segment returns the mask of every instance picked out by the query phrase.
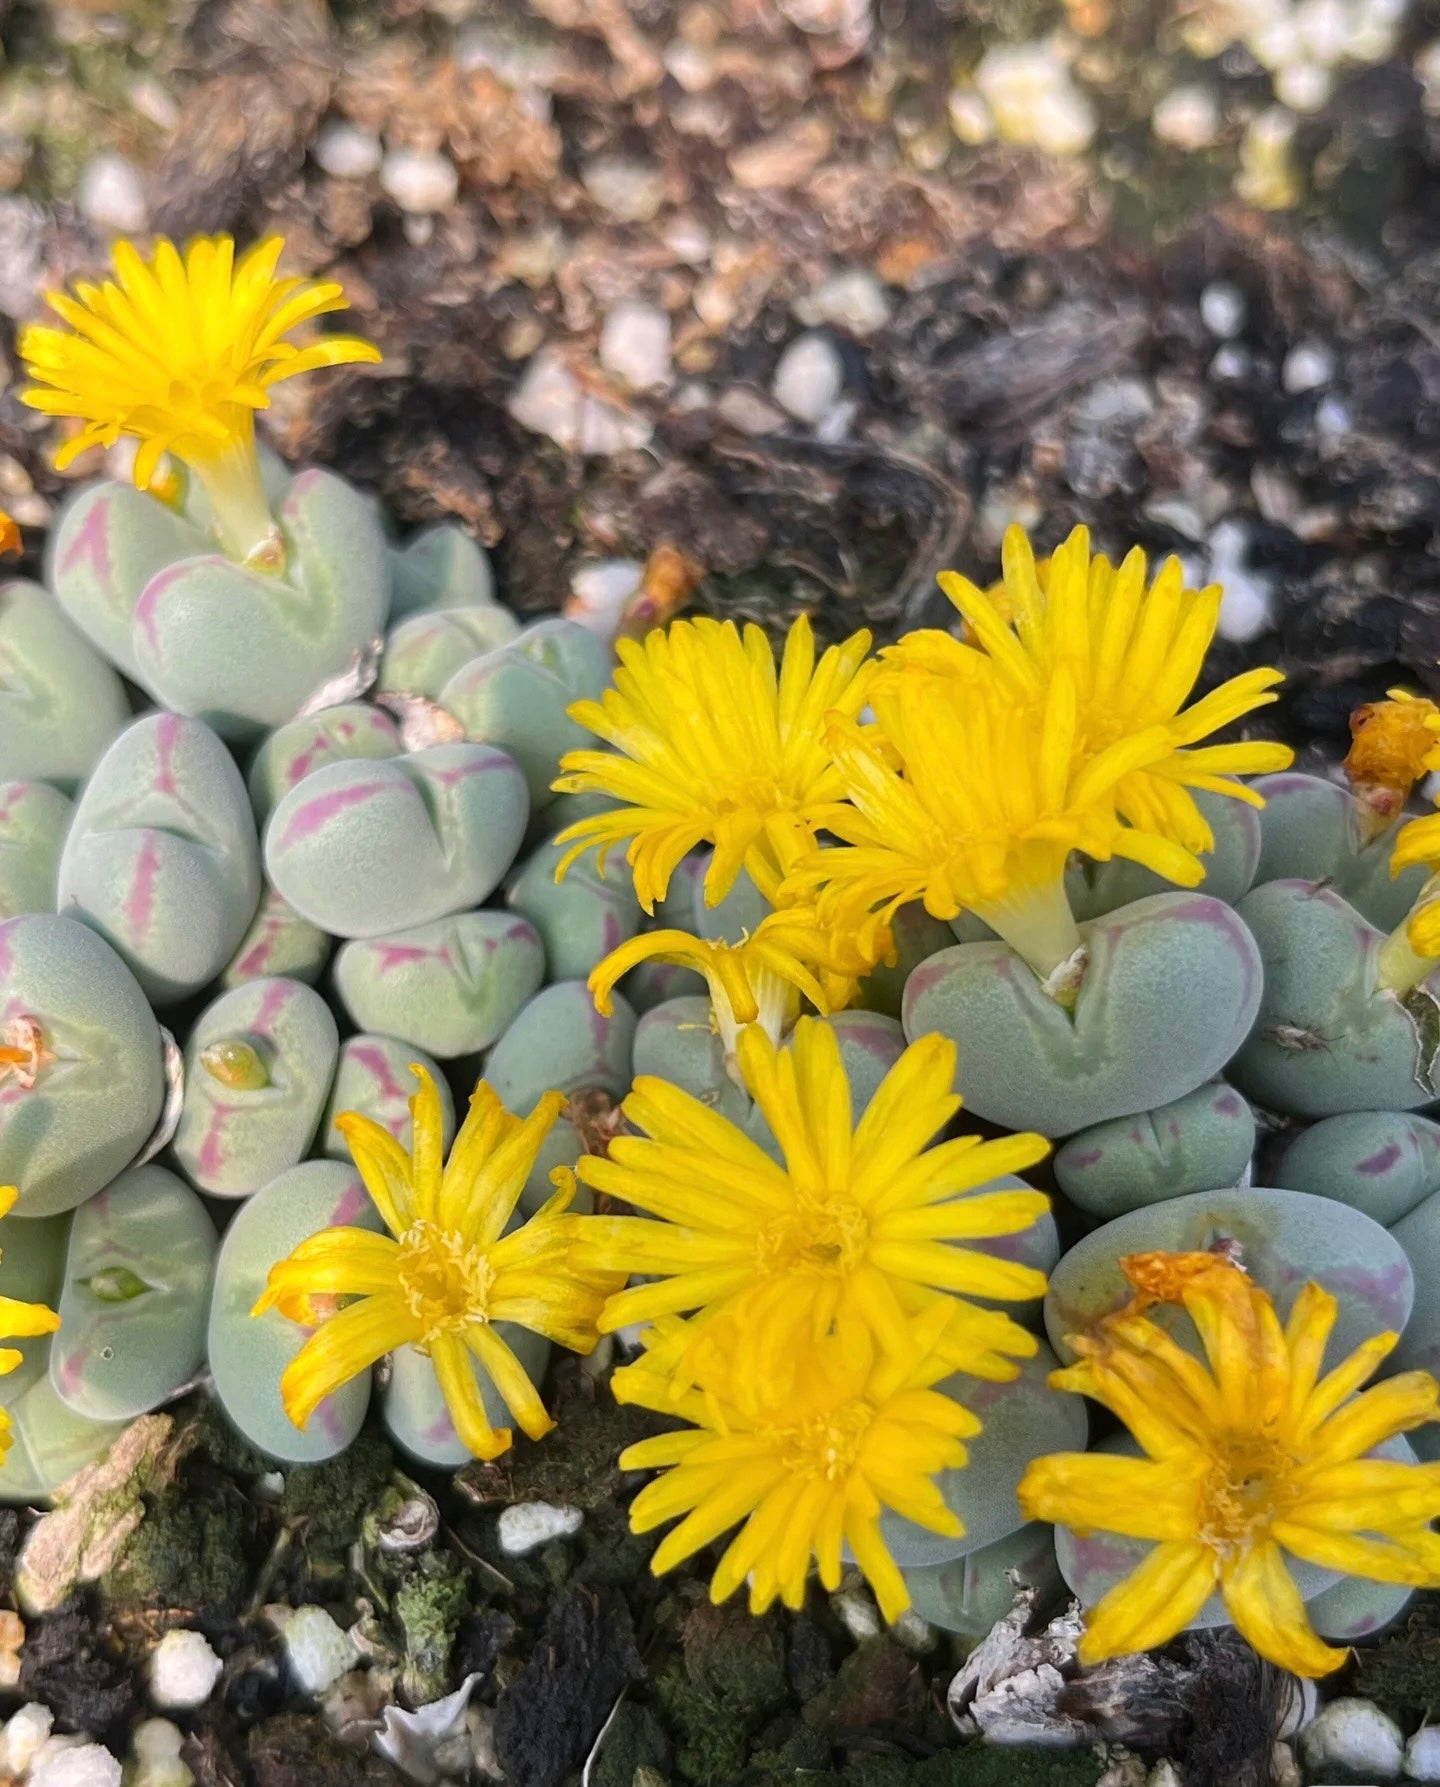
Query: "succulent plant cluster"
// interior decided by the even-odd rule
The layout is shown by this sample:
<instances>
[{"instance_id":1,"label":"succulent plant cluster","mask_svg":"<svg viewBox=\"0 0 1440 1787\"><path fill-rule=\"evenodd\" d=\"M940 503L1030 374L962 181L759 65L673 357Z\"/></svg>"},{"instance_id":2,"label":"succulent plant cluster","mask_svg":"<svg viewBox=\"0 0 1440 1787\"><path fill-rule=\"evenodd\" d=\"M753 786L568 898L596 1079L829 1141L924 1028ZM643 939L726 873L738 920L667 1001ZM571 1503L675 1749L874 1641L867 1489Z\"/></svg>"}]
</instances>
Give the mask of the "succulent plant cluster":
<instances>
[{"instance_id":1,"label":"succulent plant cluster","mask_svg":"<svg viewBox=\"0 0 1440 1787\"><path fill-rule=\"evenodd\" d=\"M1219 594L1092 555L1082 529L1041 565L1014 534L994 591L947 576L955 629L817 649L803 620L777 656L759 629L685 619L618 646L565 618L523 625L497 602L484 554L447 526L397 544L368 500L331 471L287 472L252 443L267 380L366 354L345 336L295 350L285 332L340 301L334 288L277 280L271 246L237 263L214 246L118 263L119 284L85 289L28 353L45 407L86 421L84 440L143 439L137 487L102 479L79 489L55 524L43 585L0 585L0 1185L16 1187L0 1270L3 1402L13 1432L0 1497L42 1498L132 1419L202 1378L249 1441L281 1462L330 1458L355 1438L374 1394L390 1436L421 1463L447 1468L551 1425L538 1392L553 1343L585 1353L610 1333L632 1352L613 1388L681 1423L623 1458L658 1474L633 1504L637 1530L679 1519L653 1560L663 1570L735 1528L712 1587L798 1604L813 1561L828 1585L851 1556L892 1617L908 1604L954 1631L980 1632L1009 1607L1016 1580L1073 1591L1093 1613L1090 1655L1159 1643L1184 1623L1235 1620L1259 1650L1313 1675L1440 1577L1436 1370L1440 1362L1440 820L1406 817L1413 785L1440 760L1436 709L1401 696L1358 714L1347 782L1291 772L1283 745L1209 740L1269 701L1276 673L1255 670L1194 701ZM217 398L213 331L162 350L144 331L187 280L235 337ZM134 370L142 350L190 356L168 386ZM1121 1418L1087 1453L1087 1398Z\"/></svg>"}]
</instances>

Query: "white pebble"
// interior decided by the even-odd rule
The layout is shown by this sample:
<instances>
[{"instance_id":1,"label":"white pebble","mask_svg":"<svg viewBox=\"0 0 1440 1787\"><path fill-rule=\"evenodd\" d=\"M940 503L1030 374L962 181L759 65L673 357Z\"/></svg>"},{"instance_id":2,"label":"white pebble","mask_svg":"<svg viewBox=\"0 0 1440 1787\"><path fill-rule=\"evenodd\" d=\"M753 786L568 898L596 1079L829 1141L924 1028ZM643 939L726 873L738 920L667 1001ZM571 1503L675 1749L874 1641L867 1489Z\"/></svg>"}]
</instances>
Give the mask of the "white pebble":
<instances>
[{"instance_id":1,"label":"white pebble","mask_svg":"<svg viewBox=\"0 0 1440 1787\"><path fill-rule=\"evenodd\" d=\"M773 397L796 420L815 425L836 405L843 388L844 374L840 354L832 341L820 332L800 335L784 350L776 367L772 384Z\"/></svg>"},{"instance_id":2,"label":"white pebble","mask_svg":"<svg viewBox=\"0 0 1440 1787\"><path fill-rule=\"evenodd\" d=\"M1377 1783L1392 1780L1399 1774L1404 1756L1401 1729L1370 1700L1344 1696L1328 1703L1300 1735L1299 1746L1307 1773L1314 1781L1323 1782L1349 1777Z\"/></svg>"},{"instance_id":3,"label":"white pebble","mask_svg":"<svg viewBox=\"0 0 1440 1787\"><path fill-rule=\"evenodd\" d=\"M609 559L582 566L572 576L570 597L563 606L563 615L609 641L613 640L621 623L626 605L637 593L643 580L644 566L639 561L626 559Z\"/></svg>"},{"instance_id":4,"label":"white pebble","mask_svg":"<svg viewBox=\"0 0 1440 1787\"><path fill-rule=\"evenodd\" d=\"M120 1787L123 1773L120 1762L100 1744L83 1742L62 1748L54 1747L56 1740L52 1739L44 1751L33 1761L28 1777L28 1787Z\"/></svg>"},{"instance_id":5,"label":"white pebble","mask_svg":"<svg viewBox=\"0 0 1440 1787\"><path fill-rule=\"evenodd\" d=\"M605 210L622 222L641 223L651 221L658 213L665 199L665 177L657 166L624 156L604 155L592 158L581 167L581 181L593 200Z\"/></svg>"},{"instance_id":6,"label":"white pebble","mask_svg":"<svg viewBox=\"0 0 1440 1787\"><path fill-rule=\"evenodd\" d=\"M907 1608L890 1627L891 1636L904 1648L913 1654L924 1655L934 1650L939 1642L939 1634L936 1627L915 1612L914 1608Z\"/></svg>"},{"instance_id":7,"label":"white pebble","mask_svg":"<svg viewBox=\"0 0 1440 1787\"><path fill-rule=\"evenodd\" d=\"M1213 357L1209 369L1209 376L1218 381L1238 380L1244 377L1251 368L1252 358L1248 350L1237 343L1229 342L1220 348Z\"/></svg>"},{"instance_id":8,"label":"white pebble","mask_svg":"<svg viewBox=\"0 0 1440 1787\"><path fill-rule=\"evenodd\" d=\"M880 280L869 270L857 267L840 270L827 278L811 292L794 303L793 309L800 321L808 326L830 325L861 338L871 335L884 326L891 315L891 306Z\"/></svg>"},{"instance_id":9,"label":"white pebble","mask_svg":"<svg viewBox=\"0 0 1440 1787\"><path fill-rule=\"evenodd\" d=\"M1032 146L1057 155L1074 155L1084 150L1093 139L1097 125L1095 112L1087 96L1074 84L1068 64L1053 40L1027 43L995 45L988 49L975 69L974 84L987 105L1001 141ZM952 103L951 122L955 122Z\"/></svg>"},{"instance_id":10,"label":"white pebble","mask_svg":"<svg viewBox=\"0 0 1440 1787\"><path fill-rule=\"evenodd\" d=\"M167 1719L151 1718L137 1725L132 1736L135 1765L129 1787L189 1787L194 1780L193 1773L180 1757L183 1735L178 1727Z\"/></svg>"},{"instance_id":11,"label":"white pebble","mask_svg":"<svg viewBox=\"0 0 1440 1787\"><path fill-rule=\"evenodd\" d=\"M384 156L379 179L383 189L407 214L427 216L446 211L458 195L459 179L456 167L447 157L438 153L403 150L394 150Z\"/></svg>"},{"instance_id":12,"label":"white pebble","mask_svg":"<svg viewBox=\"0 0 1440 1787\"><path fill-rule=\"evenodd\" d=\"M958 141L971 146L979 146L991 142L995 135L995 123L985 99L972 88L956 88L948 95L947 108L951 128Z\"/></svg>"},{"instance_id":13,"label":"white pebble","mask_svg":"<svg viewBox=\"0 0 1440 1787\"><path fill-rule=\"evenodd\" d=\"M36 1753L49 1736L53 1725L53 1715L49 1708L33 1701L23 1706L6 1722L0 1735L0 1776L24 1776Z\"/></svg>"},{"instance_id":14,"label":"white pebble","mask_svg":"<svg viewBox=\"0 0 1440 1787\"><path fill-rule=\"evenodd\" d=\"M598 355L601 366L634 391L647 391L666 385L671 375L671 329L669 317L658 306L635 299L624 299L613 306L606 316L599 340Z\"/></svg>"},{"instance_id":15,"label":"white pebble","mask_svg":"<svg viewBox=\"0 0 1440 1787\"><path fill-rule=\"evenodd\" d=\"M1237 287L1227 281L1214 281L1205 287L1200 296L1199 307L1202 320L1211 334L1221 339L1233 338L1243 330L1246 317L1246 305L1244 297Z\"/></svg>"},{"instance_id":16,"label":"white pebble","mask_svg":"<svg viewBox=\"0 0 1440 1787\"><path fill-rule=\"evenodd\" d=\"M1183 1778L1175 1764L1168 1759L1162 1759L1153 1766L1146 1778L1146 1787L1183 1787Z\"/></svg>"},{"instance_id":17,"label":"white pebble","mask_svg":"<svg viewBox=\"0 0 1440 1787\"><path fill-rule=\"evenodd\" d=\"M846 1591L832 1597L831 1606L854 1641L858 1644L878 1636L884 1627L877 1608L869 1595L859 1591Z\"/></svg>"},{"instance_id":18,"label":"white pebble","mask_svg":"<svg viewBox=\"0 0 1440 1787\"><path fill-rule=\"evenodd\" d=\"M1208 88L1196 85L1182 85L1173 89L1159 101L1152 112L1151 125L1156 139L1187 152L1195 152L1212 146L1220 132L1220 112L1216 97Z\"/></svg>"},{"instance_id":19,"label":"white pebble","mask_svg":"<svg viewBox=\"0 0 1440 1787\"><path fill-rule=\"evenodd\" d=\"M358 1662L360 1654L350 1637L322 1607L307 1605L297 1609L283 1607L271 1610L271 1619L281 1637L292 1679L299 1690L310 1695L320 1695Z\"/></svg>"},{"instance_id":20,"label":"white pebble","mask_svg":"<svg viewBox=\"0 0 1440 1787\"><path fill-rule=\"evenodd\" d=\"M1425 1782L1440 1782L1440 1726L1425 1725L1413 1734L1406 1744L1402 1771L1408 1779Z\"/></svg>"},{"instance_id":21,"label":"white pebble","mask_svg":"<svg viewBox=\"0 0 1440 1787\"><path fill-rule=\"evenodd\" d=\"M90 222L103 229L122 235L133 234L143 230L147 220L147 205L139 174L129 161L117 154L102 154L91 160L81 173L77 191L77 202L82 213Z\"/></svg>"},{"instance_id":22,"label":"white pebble","mask_svg":"<svg viewBox=\"0 0 1440 1787\"><path fill-rule=\"evenodd\" d=\"M533 356L508 403L509 413L523 426L548 437L567 450L600 457L645 446L651 436L651 426L646 418L627 412L586 392L558 349L545 347Z\"/></svg>"},{"instance_id":23,"label":"white pebble","mask_svg":"<svg viewBox=\"0 0 1440 1787\"><path fill-rule=\"evenodd\" d=\"M1288 62L1275 72L1274 81L1276 97L1286 106L1297 113L1308 114L1320 111L1330 98L1335 83L1329 68L1312 61Z\"/></svg>"},{"instance_id":24,"label":"white pebble","mask_svg":"<svg viewBox=\"0 0 1440 1787\"><path fill-rule=\"evenodd\" d=\"M552 1540L570 1536L577 1532L583 1523L583 1513L577 1508L540 1502L513 1504L502 1511L497 1522L497 1532L501 1548L507 1555L520 1556Z\"/></svg>"},{"instance_id":25,"label":"white pebble","mask_svg":"<svg viewBox=\"0 0 1440 1787\"><path fill-rule=\"evenodd\" d=\"M1335 370L1335 359L1331 349L1314 342L1299 344L1290 350L1282 364L1281 379L1283 387L1287 393L1294 395L1321 388L1331 383Z\"/></svg>"},{"instance_id":26,"label":"white pebble","mask_svg":"<svg viewBox=\"0 0 1440 1787\"><path fill-rule=\"evenodd\" d=\"M177 1710L199 1707L208 1699L223 1669L221 1661L201 1632L185 1629L173 1629L163 1636L149 1659L150 1697L158 1707Z\"/></svg>"},{"instance_id":27,"label":"white pebble","mask_svg":"<svg viewBox=\"0 0 1440 1787\"><path fill-rule=\"evenodd\" d=\"M364 179L377 172L381 165L383 153L380 139L373 133L341 120L333 120L325 125L317 135L313 148L315 159L326 173L337 179Z\"/></svg>"},{"instance_id":28,"label":"white pebble","mask_svg":"<svg viewBox=\"0 0 1440 1787\"><path fill-rule=\"evenodd\" d=\"M1350 412L1344 402L1332 394L1327 394L1317 405L1314 419L1317 433L1324 437L1326 444L1333 445L1350 430L1351 424Z\"/></svg>"}]
</instances>

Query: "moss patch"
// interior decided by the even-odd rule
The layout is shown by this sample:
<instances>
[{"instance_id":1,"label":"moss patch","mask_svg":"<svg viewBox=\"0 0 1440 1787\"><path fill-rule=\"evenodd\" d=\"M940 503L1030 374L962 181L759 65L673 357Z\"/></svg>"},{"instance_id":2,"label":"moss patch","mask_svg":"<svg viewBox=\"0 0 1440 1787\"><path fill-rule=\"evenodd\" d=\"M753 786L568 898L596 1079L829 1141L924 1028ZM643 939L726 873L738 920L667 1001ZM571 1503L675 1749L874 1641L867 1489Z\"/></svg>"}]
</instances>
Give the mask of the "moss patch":
<instances>
[{"instance_id":1,"label":"moss patch","mask_svg":"<svg viewBox=\"0 0 1440 1787\"><path fill-rule=\"evenodd\" d=\"M344 1556L361 1529L363 1517L382 1492L395 1466L390 1447L372 1432L365 1432L337 1459L321 1464L295 1467L287 1475L281 1511L287 1519L301 1524L303 1541L313 1563Z\"/></svg>"}]
</instances>

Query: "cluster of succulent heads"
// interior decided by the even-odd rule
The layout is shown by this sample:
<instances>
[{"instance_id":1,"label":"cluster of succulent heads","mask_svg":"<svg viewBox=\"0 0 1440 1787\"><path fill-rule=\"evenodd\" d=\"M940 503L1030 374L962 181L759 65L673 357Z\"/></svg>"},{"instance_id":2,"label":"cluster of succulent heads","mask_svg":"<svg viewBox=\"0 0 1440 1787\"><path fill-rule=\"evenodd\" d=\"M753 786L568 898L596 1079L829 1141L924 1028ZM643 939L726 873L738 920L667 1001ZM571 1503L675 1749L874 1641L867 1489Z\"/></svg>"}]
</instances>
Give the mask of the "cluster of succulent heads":
<instances>
[{"instance_id":1,"label":"cluster of succulent heads","mask_svg":"<svg viewBox=\"0 0 1440 1787\"><path fill-rule=\"evenodd\" d=\"M1412 790L1440 761L1440 710L1402 691L1357 713L1344 779L1292 773L1286 746L1247 734L1281 677L1255 668L1199 695L1222 595L1133 550L1113 564L1078 529L1045 560L1012 528L994 588L945 573L950 626L820 646L803 616L777 649L761 629L703 617L607 631L566 616L524 625L497 600L485 555L449 526L398 541L374 502L329 470L290 471L256 444L254 418L280 379L379 356L355 336L291 337L345 302L338 284L280 275L278 239L240 256L225 238L116 251L113 278L50 299L58 321L21 337L31 405L73 423L59 459L137 441L129 481L99 476L71 496L49 537L44 582L0 585L0 1180L10 1207L0 1300L6 1457L0 1495L35 1500L205 1373L228 1420L282 1463L334 1457L357 1435L373 1397L394 1443L434 1468L494 1457L554 1426L541 1391L551 1350L619 1349L612 1392L662 1418L618 1463L655 1474L630 1504L636 1532L662 1527L657 1573L721 1541L711 1592L794 1606L858 1566L889 1620L911 1607L956 1631L983 1632L1022 1582L1085 1604L1084 1661L1160 1645L1187 1625L1233 1622L1260 1653L1303 1675L1323 1674L1439 1575L1440 1133L1440 815L1411 816Z\"/></svg>"}]
</instances>

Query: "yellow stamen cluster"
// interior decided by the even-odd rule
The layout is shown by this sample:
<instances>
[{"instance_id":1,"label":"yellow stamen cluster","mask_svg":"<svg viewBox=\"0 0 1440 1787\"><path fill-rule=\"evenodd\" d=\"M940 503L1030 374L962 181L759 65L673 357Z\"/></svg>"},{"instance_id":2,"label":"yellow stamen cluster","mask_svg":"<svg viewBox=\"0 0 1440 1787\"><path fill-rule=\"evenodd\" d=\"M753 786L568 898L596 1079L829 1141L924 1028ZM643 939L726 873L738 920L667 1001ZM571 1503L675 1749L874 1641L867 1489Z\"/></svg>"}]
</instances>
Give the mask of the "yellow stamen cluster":
<instances>
[{"instance_id":1,"label":"yellow stamen cluster","mask_svg":"<svg viewBox=\"0 0 1440 1787\"><path fill-rule=\"evenodd\" d=\"M508 1113L487 1083L479 1084L447 1162L443 1162L443 1116L438 1090L425 1069L413 1067L421 1087L411 1102L414 1143L409 1155L384 1127L354 1112L336 1119L389 1235L340 1226L318 1232L273 1267L255 1315L271 1309L317 1328L282 1374L281 1389L286 1412L301 1429L325 1397L396 1347L409 1344L429 1356L457 1434L478 1458L494 1459L510 1447L510 1430L493 1427L480 1391L484 1376L527 1436L539 1438L554 1425L503 1331L506 1325L527 1329L581 1354L593 1349L605 1296L618 1283L612 1275L577 1270L571 1263L573 1175L557 1169L557 1192L541 1210L518 1227L508 1227L529 1174L565 1099L549 1092L525 1120Z\"/></svg>"},{"instance_id":2,"label":"yellow stamen cluster","mask_svg":"<svg viewBox=\"0 0 1440 1787\"><path fill-rule=\"evenodd\" d=\"M1144 1455L1056 1454L1033 1462L1018 1491L1026 1517L1153 1542L1149 1556L1089 1610L1079 1655L1085 1663L1162 1644L1181 1630L1217 1591L1236 1626L1260 1654L1300 1675L1318 1676L1339 1667L1348 1654L1317 1637L1285 1562L1285 1553L1321 1567L1384 1582L1440 1588L1440 1538L1428 1524L1440 1514L1440 1466L1374 1458L1378 1445L1440 1417L1440 1387L1427 1372L1405 1372L1357 1395L1398 1341L1394 1333L1377 1334L1327 1373L1322 1365L1337 1313L1336 1300L1314 1282L1301 1289L1283 1325L1269 1295L1227 1258L1205 1254L1136 1256L1121 1263L1139 1296L1092 1334L1069 1337L1079 1362L1052 1375L1051 1384L1098 1400L1123 1421ZM1143 1312L1163 1302L1183 1306L1200 1335L1204 1364Z\"/></svg>"},{"instance_id":3,"label":"yellow stamen cluster","mask_svg":"<svg viewBox=\"0 0 1440 1787\"><path fill-rule=\"evenodd\" d=\"M47 302L65 327L31 326L20 337L20 354L34 383L20 394L23 402L50 415L78 419L85 425L58 450L55 463L62 469L91 446L111 446L124 435L140 441L133 472L137 489L151 488L167 452L194 470L207 488L221 545L242 560L263 549L272 530L254 445L254 412L268 407L271 386L312 369L381 358L374 346L353 336L327 335L302 348L286 338L299 326L347 306L339 284L276 275L284 240L271 236L237 259L230 236L199 237L182 252L163 239L148 259L123 240L114 248L114 277L98 284L78 281L73 296L52 292Z\"/></svg>"}]
</instances>

